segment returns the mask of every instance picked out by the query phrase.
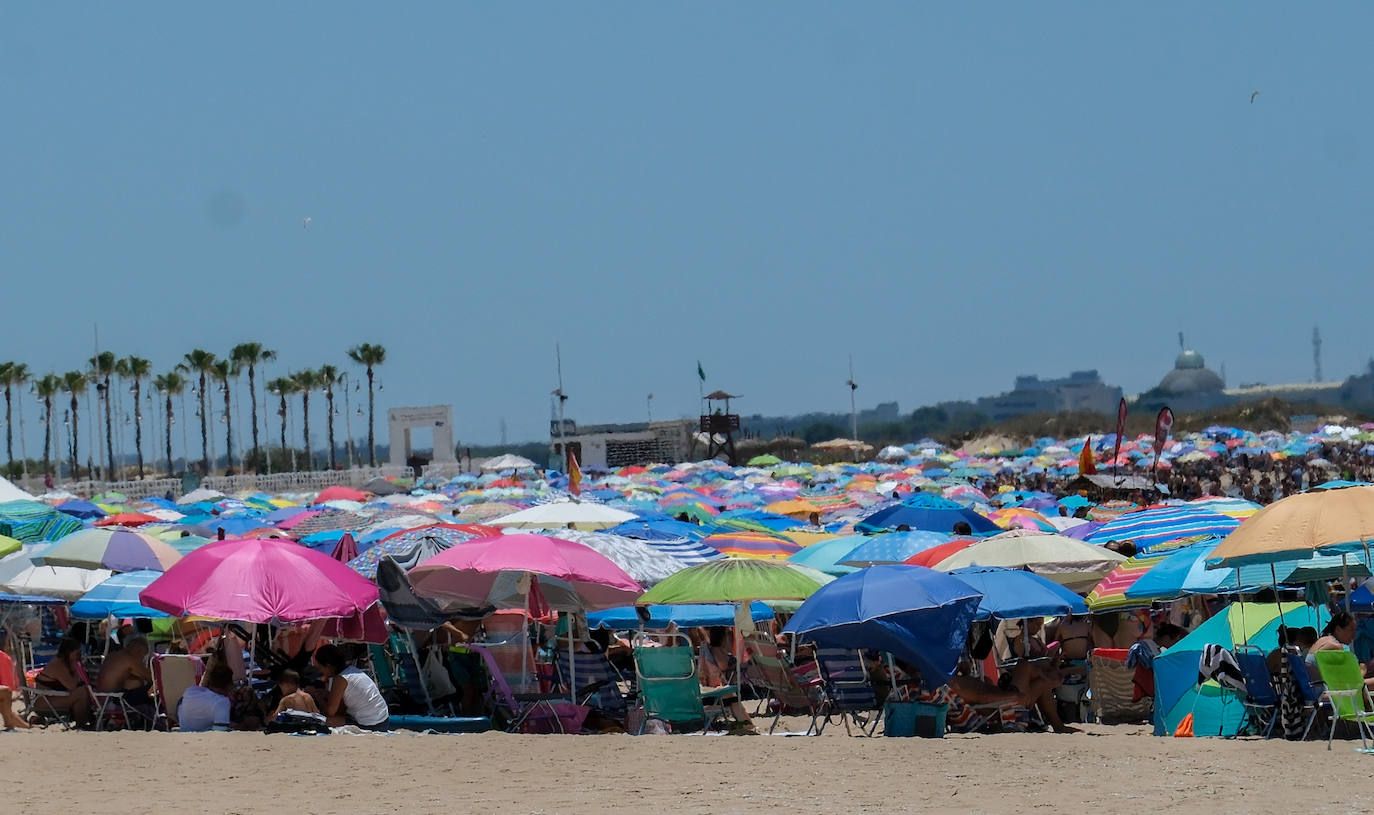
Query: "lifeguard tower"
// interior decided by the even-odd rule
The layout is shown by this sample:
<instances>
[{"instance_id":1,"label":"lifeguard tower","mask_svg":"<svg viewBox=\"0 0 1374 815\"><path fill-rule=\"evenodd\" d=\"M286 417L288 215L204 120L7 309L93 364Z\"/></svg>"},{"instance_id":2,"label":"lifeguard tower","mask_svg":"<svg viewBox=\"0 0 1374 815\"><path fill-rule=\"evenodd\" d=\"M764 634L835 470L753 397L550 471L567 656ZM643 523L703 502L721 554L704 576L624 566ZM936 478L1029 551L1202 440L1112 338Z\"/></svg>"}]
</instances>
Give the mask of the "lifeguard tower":
<instances>
[{"instance_id":1,"label":"lifeguard tower","mask_svg":"<svg viewBox=\"0 0 1374 815\"><path fill-rule=\"evenodd\" d=\"M730 466L738 466L734 434L740 430L740 416L731 412L730 400L742 397L721 391L716 391L704 396L707 412L700 416L699 431L707 437L707 459L713 459L723 452Z\"/></svg>"}]
</instances>

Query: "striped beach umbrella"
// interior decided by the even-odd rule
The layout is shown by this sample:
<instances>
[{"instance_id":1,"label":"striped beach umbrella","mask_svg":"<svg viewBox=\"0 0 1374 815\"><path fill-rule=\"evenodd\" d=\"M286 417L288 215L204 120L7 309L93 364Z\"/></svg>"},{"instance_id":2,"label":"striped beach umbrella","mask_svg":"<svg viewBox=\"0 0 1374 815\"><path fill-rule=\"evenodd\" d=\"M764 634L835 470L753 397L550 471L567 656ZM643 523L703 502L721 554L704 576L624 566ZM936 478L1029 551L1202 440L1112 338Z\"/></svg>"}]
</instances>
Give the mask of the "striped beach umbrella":
<instances>
[{"instance_id":1,"label":"striped beach umbrella","mask_svg":"<svg viewBox=\"0 0 1374 815\"><path fill-rule=\"evenodd\" d=\"M1090 610L1096 613L1149 605L1149 601L1143 601L1127 598L1124 592L1152 568L1167 559L1168 554L1151 555L1132 557L1120 563L1084 598Z\"/></svg>"},{"instance_id":2,"label":"striped beach umbrella","mask_svg":"<svg viewBox=\"0 0 1374 815\"><path fill-rule=\"evenodd\" d=\"M1148 553L1181 539L1202 536L1224 537L1240 525L1240 521L1233 517L1190 506L1164 506L1151 508L1123 515L1105 524L1086 538L1089 543L1104 544L1110 541L1133 541L1139 554Z\"/></svg>"},{"instance_id":3,"label":"striped beach umbrella","mask_svg":"<svg viewBox=\"0 0 1374 815\"><path fill-rule=\"evenodd\" d=\"M700 543L711 547L725 555L757 559L784 559L801 549L798 545L779 537L759 532L727 531L711 535L703 539Z\"/></svg>"}]
</instances>

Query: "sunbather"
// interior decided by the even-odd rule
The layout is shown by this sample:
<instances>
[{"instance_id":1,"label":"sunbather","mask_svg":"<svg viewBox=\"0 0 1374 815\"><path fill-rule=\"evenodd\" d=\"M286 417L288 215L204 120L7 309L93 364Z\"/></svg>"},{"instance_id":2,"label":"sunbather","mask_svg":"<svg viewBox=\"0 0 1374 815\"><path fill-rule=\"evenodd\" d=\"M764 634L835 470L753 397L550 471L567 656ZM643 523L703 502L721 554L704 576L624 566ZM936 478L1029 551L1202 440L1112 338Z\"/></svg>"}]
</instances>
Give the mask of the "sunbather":
<instances>
[{"instance_id":1,"label":"sunbather","mask_svg":"<svg viewBox=\"0 0 1374 815\"><path fill-rule=\"evenodd\" d=\"M107 657L101 669L98 679L98 690L103 693L122 693L127 703L135 708L152 706L151 690L153 678L148 660L149 646L147 639L139 635L128 639L121 650Z\"/></svg>"},{"instance_id":2,"label":"sunbather","mask_svg":"<svg viewBox=\"0 0 1374 815\"><path fill-rule=\"evenodd\" d=\"M287 669L282 672L278 682L278 688L281 695L281 700L270 719L274 721L283 713L289 710L318 714L319 710L312 696L308 693L301 689L301 679L299 673L291 669Z\"/></svg>"},{"instance_id":3,"label":"sunbather","mask_svg":"<svg viewBox=\"0 0 1374 815\"><path fill-rule=\"evenodd\" d=\"M320 708L330 726L335 727L351 724L366 729L380 730L386 729L389 716L388 706L372 678L366 673L349 662L339 648L331 644L319 646L314 655L314 663L326 680L327 697Z\"/></svg>"},{"instance_id":4,"label":"sunbather","mask_svg":"<svg viewBox=\"0 0 1374 815\"><path fill-rule=\"evenodd\" d=\"M1350 612L1340 611L1333 615L1324 630L1322 635L1311 648L1306 658L1308 666L1315 666L1315 653L1330 650L1349 650L1357 632L1357 624ZM1374 691L1374 661L1364 667L1365 683L1367 688Z\"/></svg>"},{"instance_id":5,"label":"sunbather","mask_svg":"<svg viewBox=\"0 0 1374 815\"><path fill-rule=\"evenodd\" d=\"M713 627L708 630L708 641L701 645L698 660L698 671L701 684L708 688L716 688L730 684L728 680L734 668L734 659L731 653L733 642L730 638L731 630L723 627ZM728 706L740 732L752 734L758 733L747 711L741 702L738 695L723 698L722 702Z\"/></svg>"},{"instance_id":6,"label":"sunbather","mask_svg":"<svg viewBox=\"0 0 1374 815\"><path fill-rule=\"evenodd\" d=\"M44 703L56 711L69 715L79 727L91 723L93 711L93 699L88 681L81 663L82 644L78 640L67 638L60 642L56 656L35 676L34 684L39 689L63 693L65 696L48 696Z\"/></svg>"},{"instance_id":7,"label":"sunbather","mask_svg":"<svg viewBox=\"0 0 1374 815\"><path fill-rule=\"evenodd\" d=\"M193 686L184 693L178 705L177 718L180 729L187 732L203 732L215 729L228 729L232 723L230 694L234 680L232 669L222 662L213 666L206 674L203 686Z\"/></svg>"}]
</instances>

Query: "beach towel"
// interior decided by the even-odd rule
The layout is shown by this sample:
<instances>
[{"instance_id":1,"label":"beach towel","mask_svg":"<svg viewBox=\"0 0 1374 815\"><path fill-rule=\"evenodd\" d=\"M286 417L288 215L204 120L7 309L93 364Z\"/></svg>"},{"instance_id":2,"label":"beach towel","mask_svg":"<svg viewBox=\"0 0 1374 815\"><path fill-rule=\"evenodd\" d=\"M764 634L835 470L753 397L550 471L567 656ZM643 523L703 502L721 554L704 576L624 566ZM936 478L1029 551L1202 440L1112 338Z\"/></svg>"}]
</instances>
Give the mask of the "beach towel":
<instances>
[{"instance_id":1,"label":"beach towel","mask_svg":"<svg viewBox=\"0 0 1374 815\"><path fill-rule=\"evenodd\" d=\"M1299 740L1303 738L1306 722L1305 703L1301 690L1293 673L1292 660L1285 658L1280 661L1279 669L1274 678L1275 691L1279 700L1279 725L1286 740Z\"/></svg>"},{"instance_id":2,"label":"beach towel","mask_svg":"<svg viewBox=\"0 0 1374 815\"><path fill-rule=\"evenodd\" d=\"M1224 688L1243 694L1246 690L1243 674L1231 651L1220 645L1210 643L1204 647L1199 660L1197 685L1210 681L1215 681Z\"/></svg>"}]
</instances>

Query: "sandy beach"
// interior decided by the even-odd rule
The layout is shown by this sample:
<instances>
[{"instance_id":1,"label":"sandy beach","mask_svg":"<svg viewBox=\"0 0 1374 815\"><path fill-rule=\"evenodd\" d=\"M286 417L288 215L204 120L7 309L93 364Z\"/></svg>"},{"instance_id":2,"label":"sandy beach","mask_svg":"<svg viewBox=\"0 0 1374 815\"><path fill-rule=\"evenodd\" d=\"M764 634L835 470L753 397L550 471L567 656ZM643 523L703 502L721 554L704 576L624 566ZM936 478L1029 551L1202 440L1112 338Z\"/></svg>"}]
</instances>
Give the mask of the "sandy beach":
<instances>
[{"instance_id":1,"label":"sandy beach","mask_svg":"<svg viewBox=\"0 0 1374 815\"><path fill-rule=\"evenodd\" d=\"M1243 812L1250 813L1364 811L1374 807L1374 757L1353 753L1347 740L1328 753L1323 742L1153 738L1143 726L1088 726L1084 734L1061 736L1041 734L951 737L943 740L848 738L841 729L817 738L759 737L516 736L503 734L297 737L256 733L187 734L31 732L2 735L9 811L147 812L155 801L157 810L214 813L528 812L537 813L671 812L675 813L956 811L963 812Z\"/></svg>"}]
</instances>

